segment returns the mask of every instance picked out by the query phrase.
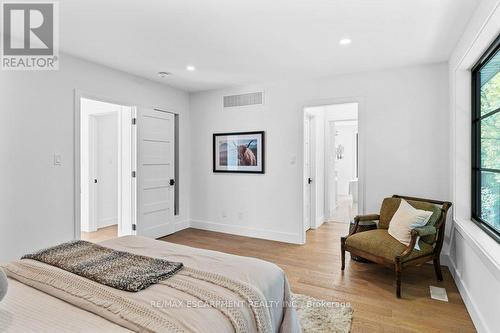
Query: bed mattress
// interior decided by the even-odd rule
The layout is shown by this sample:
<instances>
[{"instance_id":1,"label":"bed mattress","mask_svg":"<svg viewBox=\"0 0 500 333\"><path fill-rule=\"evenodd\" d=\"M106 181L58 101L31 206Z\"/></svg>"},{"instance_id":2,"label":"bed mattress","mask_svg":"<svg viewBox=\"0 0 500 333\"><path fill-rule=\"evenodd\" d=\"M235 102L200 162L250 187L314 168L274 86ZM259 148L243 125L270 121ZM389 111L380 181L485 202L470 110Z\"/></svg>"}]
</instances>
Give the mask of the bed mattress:
<instances>
[{"instance_id":1,"label":"bed mattress","mask_svg":"<svg viewBox=\"0 0 500 333\"><path fill-rule=\"evenodd\" d=\"M158 258L181 262L187 267L224 276L232 280L241 281L250 285L261 293L266 302L270 317L270 325L272 332L300 332L298 320L294 309L286 305L290 300L290 289L284 272L277 265L258 259L238 256L165 242L137 236L125 236L100 243L101 245L118 250ZM0 304L0 332L131 332L123 325L119 325L119 321L114 322L97 312L92 313L76 305L63 301L61 297L56 297L15 280L9 277L9 292ZM235 328L227 316L218 309L210 306L201 306L198 298L188 291L187 293L164 285L154 285L145 290L127 294L138 302L143 301L145 306L162 307L185 332L234 332ZM200 286L211 293L234 299L239 298L230 291L201 280ZM248 332L257 332L257 325L251 311L242 311ZM183 306L173 306L182 302Z\"/></svg>"}]
</instances>

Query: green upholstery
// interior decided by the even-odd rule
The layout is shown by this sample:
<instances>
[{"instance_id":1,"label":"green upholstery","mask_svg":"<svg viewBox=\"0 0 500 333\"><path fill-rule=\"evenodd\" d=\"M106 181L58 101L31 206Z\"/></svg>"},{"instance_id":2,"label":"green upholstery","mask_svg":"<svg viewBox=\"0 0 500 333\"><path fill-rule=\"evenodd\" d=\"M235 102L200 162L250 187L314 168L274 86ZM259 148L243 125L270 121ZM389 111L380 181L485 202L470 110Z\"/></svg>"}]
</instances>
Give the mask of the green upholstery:
<instances>
[{"instance_id":1,"label":"green upholstery","mask_svg":"<svg viewBox=\"0 0 500 333\"><path fill-rule=\"evenodd\" d=\"M378 228L383 229L388 229L391 220L393 216L399 207L402 198L385 198L382 203ZM432 203L426 202L407 200L408 203L415 208L421 210L432 211L433 213L426 226L435 226L441 215L441 211L440 207ZM432 244L434 241L434 234L428 234L421 239L428 244Z\"/></svg>"},{"instance_id":2,"label":"green upholstery","mask_svg":"<svg viewBox=\"0 0 500 333\"><path fill-rule=\"evenodd\" d=\"M426 226L414 228L414 229L420 237L431 235L433 235L436 233L436 229L435 227L430 225L426 225Z\"/></svg>"},{"instance_id":3,"label":"green upholstery","mask_svg":"<svg viewBox=\"0 0 500 333\"><path fill-rule=\"evenodd\" d=\"M421 203L429 206L424 206L421 208L414 206L418 209L422 209L428 211L432 211L433 213L427 224L422 228L430 227L434 227L434 232L432 233L427 234L425 237L423 234L421 239L425 242L429 244L433 244L435 239L436 228L435 227L441 216L442 212L441 208L438 206L434 204L428 203ZM432 228L427 229L432 231Z\"/></svg>"},{"instance_id":4,"label":"green upholstery","mask_svg":"<svg viewBox=\"0 0 500 333\"><path fill-rule=\"evenodd\" d=\"M378 228L383 229L388 229L389 227L390 222L393 216L399 207L401 199L397 198L385 198L382 203L381 209L380 212L380 217L379 221Z\"/></svg>"},{"instance_id":5,"label":"green upholstery","mask_svg":"<svg viewBox=\"0 0 500 333\"><path fill-rule=\"evenodd\" d=\"M377 229L368 231L360 232L350 236L346 239L345 243L347 247L357 249L383 258L393 262L396 256L401 255L406 248L406 246L391 236L386 229ZM402 261L407 261L419 256L431 253L434 247L420 240L419 244L421 251L413 250L411 254Z\"/></svg>"}]
</instances>

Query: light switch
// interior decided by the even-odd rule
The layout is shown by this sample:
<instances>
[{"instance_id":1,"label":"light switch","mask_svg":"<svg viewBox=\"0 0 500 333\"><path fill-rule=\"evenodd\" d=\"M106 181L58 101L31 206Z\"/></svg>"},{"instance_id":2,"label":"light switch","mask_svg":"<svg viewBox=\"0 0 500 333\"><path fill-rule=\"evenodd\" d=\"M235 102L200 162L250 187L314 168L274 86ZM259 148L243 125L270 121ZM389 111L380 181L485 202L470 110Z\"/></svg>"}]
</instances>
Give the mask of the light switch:
<instances>
[{"instance_id":1,"label":"light switch","mask_svg":"<svg viewBox=\"0 0 500 333\"><path fill-rule=\"evenodd\" d=\"M61 166L62 164L62 158L60 154L54 154L54 166Z\"/></svg>"}]
</instances>

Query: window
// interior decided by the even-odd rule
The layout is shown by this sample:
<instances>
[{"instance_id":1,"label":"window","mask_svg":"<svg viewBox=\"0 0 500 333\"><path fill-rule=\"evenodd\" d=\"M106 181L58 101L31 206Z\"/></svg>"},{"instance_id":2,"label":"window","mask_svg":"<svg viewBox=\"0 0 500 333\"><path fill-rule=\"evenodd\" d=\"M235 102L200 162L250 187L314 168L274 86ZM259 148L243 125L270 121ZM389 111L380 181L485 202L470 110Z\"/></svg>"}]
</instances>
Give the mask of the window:
<instances>
[{"instance_id":1,"label":"window","mask_svg":"<svg viewBox=\"0 0 500 333\"><path fill-rule=\"evenodd\" d=\"M472 219L500 243L500 35L472 70Z\"/></svg>"}]
</instances>

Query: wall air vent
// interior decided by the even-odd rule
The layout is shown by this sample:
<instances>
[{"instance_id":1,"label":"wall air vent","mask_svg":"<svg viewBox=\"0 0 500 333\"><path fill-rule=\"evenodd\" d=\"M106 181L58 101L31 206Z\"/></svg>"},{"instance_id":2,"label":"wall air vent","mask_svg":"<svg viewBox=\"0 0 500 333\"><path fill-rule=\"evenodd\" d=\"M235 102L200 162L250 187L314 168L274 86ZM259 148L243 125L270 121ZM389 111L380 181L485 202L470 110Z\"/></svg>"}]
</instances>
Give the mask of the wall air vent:
<instances>
[{"instance_id":1,"label":"wall air vent","mask_svg":"<svg viewBox=\"0 0 500 333\"><path fill-rule=\"evenodd\" d=\"M236 95L224 96L223 101L224 108L244 106L253 105L260 105L264 104L264 92L256 92L254 93L249 93Z\"/></svg>"}]
</instances>

